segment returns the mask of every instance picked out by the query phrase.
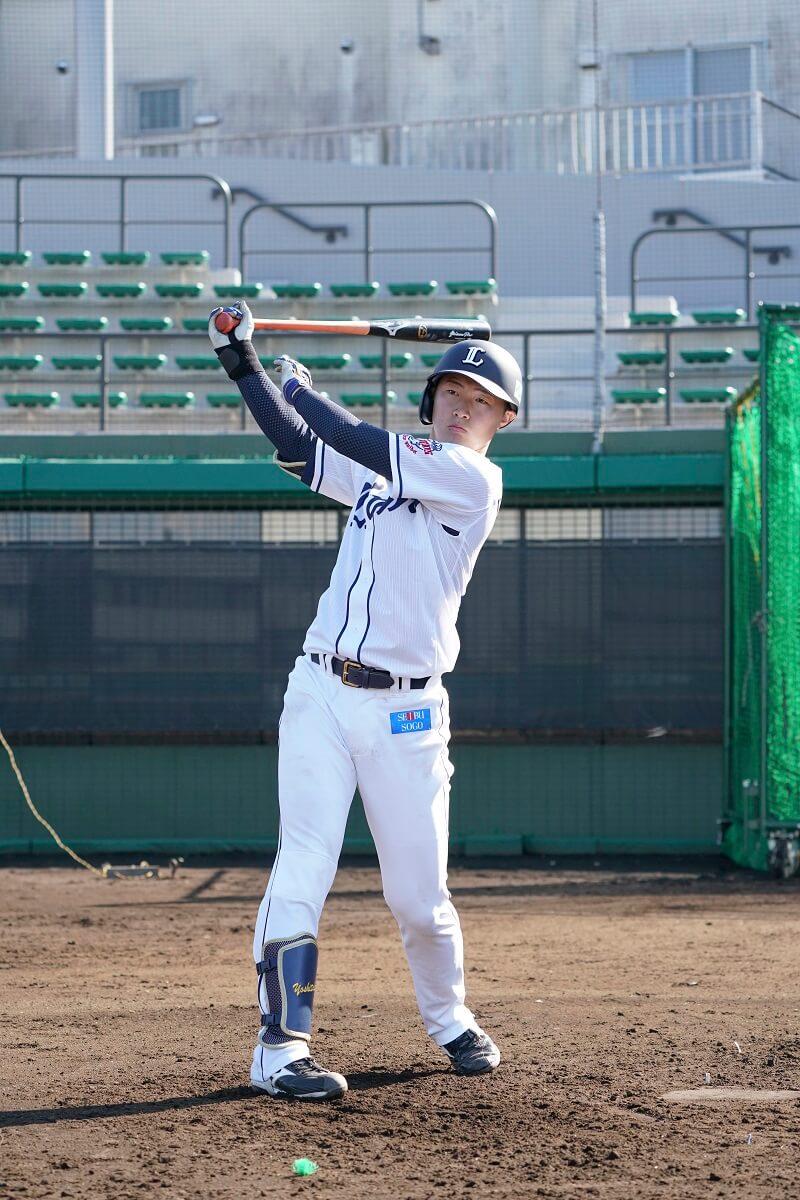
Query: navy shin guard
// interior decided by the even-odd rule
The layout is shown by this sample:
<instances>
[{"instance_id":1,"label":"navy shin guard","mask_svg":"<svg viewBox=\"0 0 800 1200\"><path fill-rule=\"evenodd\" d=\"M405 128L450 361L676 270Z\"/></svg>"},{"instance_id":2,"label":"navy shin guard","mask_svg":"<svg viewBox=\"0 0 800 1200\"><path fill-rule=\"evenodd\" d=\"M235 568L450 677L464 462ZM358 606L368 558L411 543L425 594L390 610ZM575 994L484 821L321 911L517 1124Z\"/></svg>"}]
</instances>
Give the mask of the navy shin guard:
<instances>
[{"instance_id":1,"label":"navy shin guard","mask_svg":"<svg viewBox=\"0 0 800 1200\"><path fill-rule=\"evenodd\" d=\"M260 1040L264 1046L279 1046L295 1039L309 1040L311 1034L313 1005L318 957L318 941L310 934L298 934L290 938L278 939L264 944L262 961L256 964L259 980L264 980L263 1001L269 1011L262 1012Z\"/></svg>"}]
</instances>

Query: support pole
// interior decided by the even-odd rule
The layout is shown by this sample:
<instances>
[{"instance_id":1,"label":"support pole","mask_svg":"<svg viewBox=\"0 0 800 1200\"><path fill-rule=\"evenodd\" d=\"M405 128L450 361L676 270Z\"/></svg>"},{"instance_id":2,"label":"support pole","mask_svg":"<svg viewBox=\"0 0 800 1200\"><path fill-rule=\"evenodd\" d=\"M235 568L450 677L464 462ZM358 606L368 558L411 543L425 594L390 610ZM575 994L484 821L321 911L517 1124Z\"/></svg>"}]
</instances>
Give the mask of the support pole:
<instances>
[{"instance_id":1,"label":"support pole","mask_svg":"<svg viewBox=\"0 0 800 1200\"><path fill-rule=\"evenodd\" d=\"M74 0L74 12L76 63L76 143L78 160L114 160L114 78L113 55L113 0Z\"/></svg>"}]
</instances>

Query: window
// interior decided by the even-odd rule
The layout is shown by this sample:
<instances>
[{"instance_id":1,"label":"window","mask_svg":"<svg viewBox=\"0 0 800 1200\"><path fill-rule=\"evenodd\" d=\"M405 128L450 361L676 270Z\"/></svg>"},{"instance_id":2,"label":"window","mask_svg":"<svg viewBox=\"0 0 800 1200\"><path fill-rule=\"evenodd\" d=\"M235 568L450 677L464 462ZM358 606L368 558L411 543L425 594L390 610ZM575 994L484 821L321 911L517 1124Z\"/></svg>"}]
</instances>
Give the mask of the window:
<instances>
[{"instance_id":1,"label":"window","mask_svg":"<svg viewBox=\"0 0 800 1200\"><path fill-rule=\"evenodd\" d=\"M134 90L132 109L132 133L137 134L179 131L186 127L186 85L182 83L138 86Z\"/></svg>"},{"instance_id":2,"label":"window","mask_svg":"<svg viewBox=\"0 0 800 1200\"><path fill-rule=\"evenodd\" d=\"M678 50L628 55L628 100L644 106L634 116L636 146L635 163L642 168L748 166L750 157L750 104L748 94L755 88L756 60L755 47L750 45L706 49L688 47Z\"/></svg>"}]
</instances>

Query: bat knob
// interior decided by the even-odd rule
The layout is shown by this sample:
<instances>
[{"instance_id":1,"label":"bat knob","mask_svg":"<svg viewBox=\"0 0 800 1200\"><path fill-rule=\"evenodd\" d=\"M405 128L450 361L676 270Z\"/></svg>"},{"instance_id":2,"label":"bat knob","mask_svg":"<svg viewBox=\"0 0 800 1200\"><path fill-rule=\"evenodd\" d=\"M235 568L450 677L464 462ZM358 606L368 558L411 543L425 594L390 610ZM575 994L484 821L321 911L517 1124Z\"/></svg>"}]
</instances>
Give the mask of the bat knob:
<instances>
[{"instance_id":1,"label":"bat knob","mask_svg":"<svg viewBox=\"0 0 800 1200\"><path fill-rule=\"evenodd\" d=\"M214 323L217 330L224 334L229 334L240 322L240 318L233 315L229 310L224 310L217 314Z\"/></svg>"}]
</instances>

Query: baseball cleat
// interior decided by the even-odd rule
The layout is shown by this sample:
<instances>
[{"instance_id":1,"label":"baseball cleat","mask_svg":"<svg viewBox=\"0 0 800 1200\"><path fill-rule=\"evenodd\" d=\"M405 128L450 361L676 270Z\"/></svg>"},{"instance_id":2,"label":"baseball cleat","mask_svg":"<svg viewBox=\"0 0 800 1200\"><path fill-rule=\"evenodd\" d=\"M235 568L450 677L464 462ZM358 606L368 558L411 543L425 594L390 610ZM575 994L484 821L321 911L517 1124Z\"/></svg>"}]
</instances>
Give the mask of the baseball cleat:
<instances>
[{"instance_id":1,"label":"baseball cleat","mask_svg":"<svg viewBox=\"0 0 800 1200\"><path fill-rule=\"evenodd\" d=\"M443 1046L454 1067L455 1072L460 1075L473 1075L486 1073L495 1069L500 1064L500 1053L497 1047L484 1032L476 1030L467 1030L462 1035Z\"/></svg>"},{"instance_id":2,"label":"baseball cleat","mask_svg":"<svg viewBox=\"0 0 800 1200\"><path fill-rule=\"evenodd\" d=\"M311 1101L323 1101L340 1099L348 1089L346 1079L340 1074L326 1070L309 1057L304 1057L289 1064L262 1080L251 1079L252 1086L275 1097Z\"/></svg>"}]
</instances>

